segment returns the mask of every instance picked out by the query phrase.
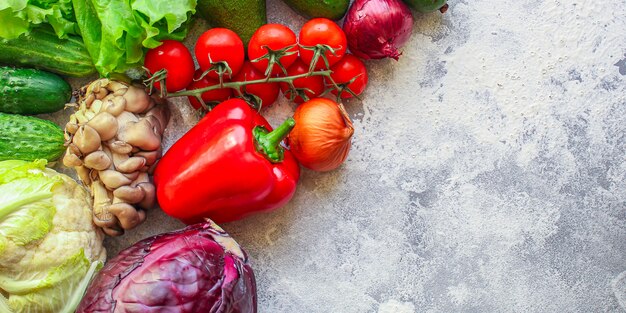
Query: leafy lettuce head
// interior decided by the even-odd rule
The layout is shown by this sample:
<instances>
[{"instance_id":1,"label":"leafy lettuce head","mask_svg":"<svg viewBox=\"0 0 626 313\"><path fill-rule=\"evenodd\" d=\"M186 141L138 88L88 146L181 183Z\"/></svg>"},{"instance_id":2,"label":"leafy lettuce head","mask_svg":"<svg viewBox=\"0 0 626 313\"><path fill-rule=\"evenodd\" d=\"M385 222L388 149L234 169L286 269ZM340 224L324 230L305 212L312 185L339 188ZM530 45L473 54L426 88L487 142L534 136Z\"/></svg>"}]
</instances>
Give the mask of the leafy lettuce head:
<instances>
[{"instance_id":1,"label":"leafy lettuce head","mask_svg":"<svg viewBox=\"0 0 626 313\"><path fill-rule=\"evenodd\" d=\"M52 312L73 312L80 300L91 278L106 259L106 252L102 245L103 235L92 223L91 198L86 190L69 177L44 167L46 160L37 160L33 162L10 160L0 162L0 312L4 313L31 312L35 313Z\"/></svg>"},{"instance_id":2,"label":"leafy lettuce head","mask_svg":"<svg viewBox=\"0 0 626 313\"><path fill-rule=\"evenodd\" d=\"M78 34L78 29L73 12L72 4L71 0L48 0L44 1L32 0L0 0L0 20L4 24L0 28L0 38L13 39L29 32L32 27L38 25L47 23L51 25L57 35L61 38L65 38L69 34Z\"/></svg>"}]
</instances>

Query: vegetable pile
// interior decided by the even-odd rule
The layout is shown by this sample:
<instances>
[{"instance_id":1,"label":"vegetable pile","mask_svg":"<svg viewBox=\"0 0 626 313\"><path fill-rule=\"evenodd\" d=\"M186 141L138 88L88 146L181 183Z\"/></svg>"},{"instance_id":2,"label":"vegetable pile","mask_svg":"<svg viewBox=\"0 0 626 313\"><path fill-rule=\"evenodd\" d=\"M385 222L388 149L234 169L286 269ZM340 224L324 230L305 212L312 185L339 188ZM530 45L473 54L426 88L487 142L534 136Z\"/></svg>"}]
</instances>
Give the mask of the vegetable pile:
<instances>
[{"instance_id":1,"label":"vegetable pile","mask_svg":"<svg viewBox=\"0 0 626 313\"><path fill-rule=\"evenodd\" d=\"M143 312L257 312L255 277L245 252L217 225L284 207L296 194L302 168L323 172L339 169L348 159L355 130L343 103L363 96L369 81L365 59L398 58L413 29L412 9L421 12L446 11L446 0L376 0L336 1L284 0L289 7L309 18L297 33L282 24L267 24L265 0L200 1L131 0L0 0L0 16L4 24L0 31L0 71L0 312ZM120 253L101 268L105 257L103 235L120 236L146 220L146 211L158 205L165 213L190 225L185 229L144 239ZM170 122L168 98L182 97L204 117L164 153L163 140ZM274 130L264 116L281 94L296 105L295 113ZM214 28L207 29L189 49L183 42L196 9ZM67 108L65 130L44 118L27 115L52 113ZM65 168L73 169L82 186L71 178L46 167L59 159ZM74 92L63 77L90 77L92 82ZM343 27L335 22L345 17Z\"/></svg>"}]
</instances>

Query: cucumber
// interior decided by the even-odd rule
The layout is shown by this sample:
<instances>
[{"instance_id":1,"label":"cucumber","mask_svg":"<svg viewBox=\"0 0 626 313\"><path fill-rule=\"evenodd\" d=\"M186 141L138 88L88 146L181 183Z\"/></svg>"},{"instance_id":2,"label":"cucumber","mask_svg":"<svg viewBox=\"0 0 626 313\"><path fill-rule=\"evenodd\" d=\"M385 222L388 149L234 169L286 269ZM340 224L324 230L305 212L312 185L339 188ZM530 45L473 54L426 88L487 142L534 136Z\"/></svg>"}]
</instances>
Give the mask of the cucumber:
<instances>
[{"instance_id":1,"label":"cucumber","mask_svg":"<svg viewBox=\"0 0 626 313\"><path fill-rule=\"evenodd\" d=\"M66 39L59 39L54 32L46 27L36 27L27 35L23 35L18 38L10 40L0 39L0 64L16 66L33 67L66 76L81 77L87 76L97 72L81 38L76 36L70 36Z\"/></svg>"},{"instance_id":2,"label":"cucumber","mask_svg":"<svg viewBox=\"0 0 626 313\"><path fill-rule=\"evenodd\" d=\"M350 0L282 0L299 14L309 18L313 18L322 17L334 20L340 20L346 13L350 3Z\"/></svg>"},{"instance_id":3,"label":"cucumber","mask_svg":"<svg viewBox=\"0 0 626 313\"><path fill-rule=\"evenodd\" d=\"M0 112L8 113L27 114L36 114L51 113L63 109L65 104L71 99L71 89L70 85L57 75L43 71L34 69L16 69L8 67L0 67Z\"/></svg>"},{"instance_id":4,"label":"cucumber","mask_svg":"<svg viewBox=\"0 0 626 313\"><path fill-rule=\"evenodd\" d=\"M227 1L221 0L199 0L196 8L202 17L213 27L220 27L227 28L235 32L239 35L246 46L254 33L259 27L267 23L266 8L266 0L231 0Z\"/></svg>"},{"instance_id":5,"label":"cucumber","mask_svg":"<svg viewBox=\"0 0 626 313\"><path fill-rule=\"evenodd\" d=\"M63 154L65 150L64 143L65 143L64 132L61 128L52 122L34 117L11 114L0 113L0 161L5 160L21 160L32 161L36 159L45 159L52 161L59 159Z\"/></svg>"}]
</instances>

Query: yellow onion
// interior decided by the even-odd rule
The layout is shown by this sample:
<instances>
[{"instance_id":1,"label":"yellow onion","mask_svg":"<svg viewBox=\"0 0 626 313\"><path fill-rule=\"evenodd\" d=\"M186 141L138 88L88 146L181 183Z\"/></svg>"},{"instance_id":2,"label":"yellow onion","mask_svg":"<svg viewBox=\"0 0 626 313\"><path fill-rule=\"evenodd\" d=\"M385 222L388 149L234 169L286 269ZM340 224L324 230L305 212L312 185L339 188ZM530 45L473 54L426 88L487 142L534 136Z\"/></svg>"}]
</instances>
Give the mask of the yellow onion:
<instances>
[{"instance_id":1,"label":"yellow onion","mask_svg":"<svg viewBox=\"0 0 626 313\"><path fill-rule=\"evenodd\" d=\"M330 171L340 166L346 159L351 147L351 140L354 130L353 125L342 105L325 98L316 98L300 105L296 110L294 117L296 125L289 135L290 150L299 162L305 167L317 171Z\"/></svg>"}]
</instances>

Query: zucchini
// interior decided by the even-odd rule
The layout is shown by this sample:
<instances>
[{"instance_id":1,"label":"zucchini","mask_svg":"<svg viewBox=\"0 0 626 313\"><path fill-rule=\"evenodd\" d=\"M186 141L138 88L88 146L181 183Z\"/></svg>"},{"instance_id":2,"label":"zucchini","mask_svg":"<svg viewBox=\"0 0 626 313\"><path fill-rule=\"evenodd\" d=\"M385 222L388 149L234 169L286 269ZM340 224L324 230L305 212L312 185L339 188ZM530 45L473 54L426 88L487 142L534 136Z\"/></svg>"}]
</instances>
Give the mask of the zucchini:
<instances>
[{"instance_id":1,"label":"zucchini","mask_svg":"<svg viewBox=\"0 0 626 313\"><path fill-rule=\"evenodd\" d=\"M197 6L197 10L200 16L204 18L212 27L221 27L230 29L237 33L244 43L244 47L246 47L252 36L258 28L267 23L266 6L266 0L231 0L227 1L221 0L199 0Z\"/></svg>"},{"instance_id":2,"label":"zucchini","mask_svg":"<svg viewBox=\"0 0 626 313\"><path fill-rule=\"evenodd\" d=\"M310 18L322 17L334 20L340 20L346 13L350 4L350 0L282 0L290 7L301 15Z\"/></svg>"},{"instance_id":3,"label":"zucchini","mask_svg":"<svg viewBox=\"0 0 626 313\"><path fill-rule=\"evenodd\" d=\"M71 94L72 90L69 84L57 75L43 71L34 69L16 69L8 67L0 67L0 112L8 113L27 114L36 114L51 113L63 109L65 104L71 99Z\"/></svg>"},{"instance_id":4,"label":"zucchini","mask_svg":"<svg viewBox=\"0 0 626 313\"><path fill-rule=\"evenodd\" d=\"M45 27L38 27L31 30L28 35L23 35L18 38L10 40L0 39L0 64L19 66L32 67L67 76L82 77L97 73L92 61L81 38L76 36L70 36L66 39L60 39L52 30Z\"/></svg>"},{"instance_id":5,"label":"zucchini","mask_svg":"<svg viewBox=\"0 0 626 313\"><path fill-rule=\"evenodd\" d=\"M61 128L52 122L34 117L0 113L0 161L5 160L23 160L32 161L36 159L45 159L52 161L59 159L63 154L65 150L64 143L65 143L64 132Z\"/></svg>"},{"instance_id":6,"label":"zucchini","mask_svg":"<svg viewBox=\"0 0 626 313\"><path fill-rule=\"evenodd\" d=\"M447 3L446 5L447 0L403 0L409 7L419 12L424 13L428 13L440 10L443 14L447 8Z\"/></svg>"}]
</instances>

